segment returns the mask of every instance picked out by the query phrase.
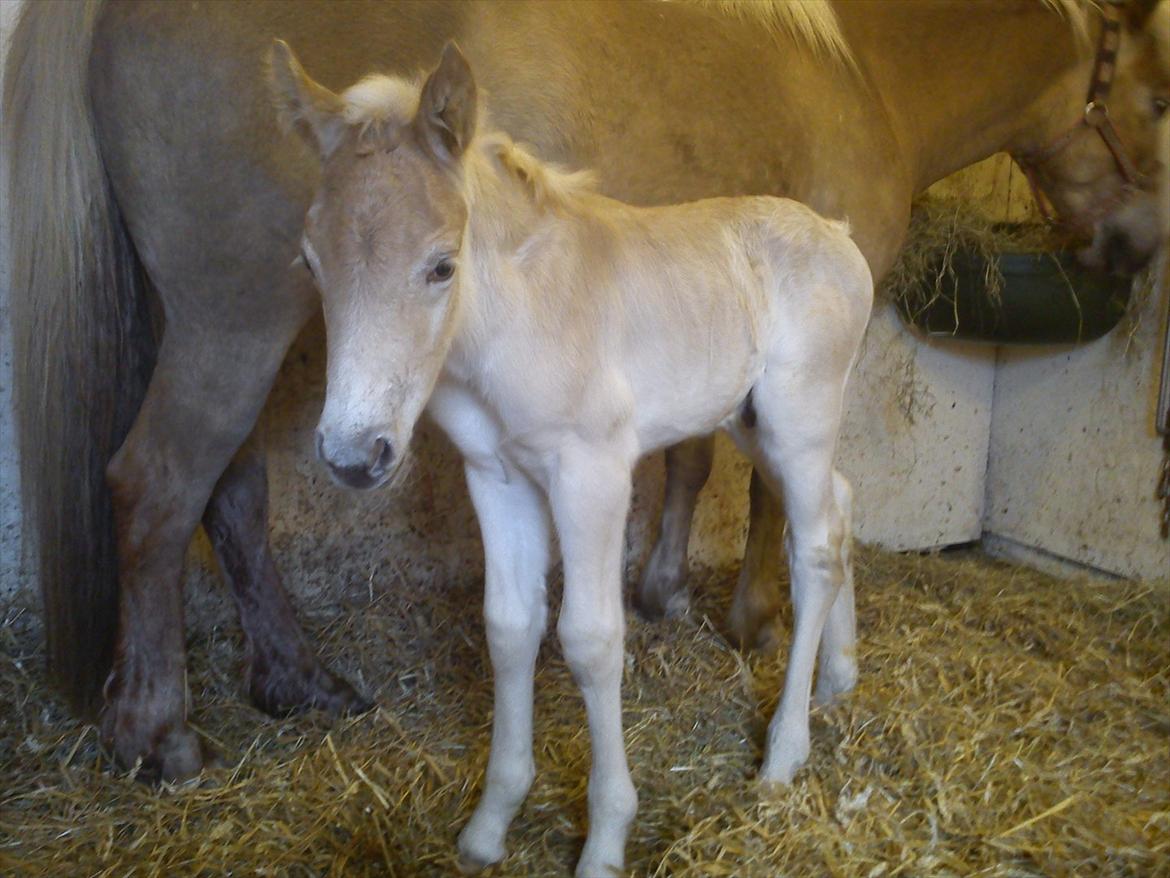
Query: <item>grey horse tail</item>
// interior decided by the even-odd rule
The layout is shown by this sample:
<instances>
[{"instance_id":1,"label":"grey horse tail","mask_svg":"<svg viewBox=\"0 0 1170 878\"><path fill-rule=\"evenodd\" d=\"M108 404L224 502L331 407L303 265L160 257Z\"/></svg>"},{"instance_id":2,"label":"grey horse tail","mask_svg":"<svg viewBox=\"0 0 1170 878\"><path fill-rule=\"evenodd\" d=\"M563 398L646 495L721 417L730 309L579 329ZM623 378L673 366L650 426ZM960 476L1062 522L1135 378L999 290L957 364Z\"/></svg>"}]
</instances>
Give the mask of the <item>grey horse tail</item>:
<instances>
[{"instance_id":1,"label":"grey horse tail","mask_svg":"<svg viewBox=\"0 0 1170 878\"><path fill-rule=\"evenodd\" d=\"M14 391L20 458L24 571L40 580L50 675L77 713L91 715L100 704L101 691L111 666L118 621L117 553L111 502L105 479L106 464L125 436L143 399L156 352L145 278L113 197L99 152L88 88L89 59L101 0L67 4L27 3L12 37L5 76L3 146L9 161L9 184Z\"/></svg>"}]
</instances>

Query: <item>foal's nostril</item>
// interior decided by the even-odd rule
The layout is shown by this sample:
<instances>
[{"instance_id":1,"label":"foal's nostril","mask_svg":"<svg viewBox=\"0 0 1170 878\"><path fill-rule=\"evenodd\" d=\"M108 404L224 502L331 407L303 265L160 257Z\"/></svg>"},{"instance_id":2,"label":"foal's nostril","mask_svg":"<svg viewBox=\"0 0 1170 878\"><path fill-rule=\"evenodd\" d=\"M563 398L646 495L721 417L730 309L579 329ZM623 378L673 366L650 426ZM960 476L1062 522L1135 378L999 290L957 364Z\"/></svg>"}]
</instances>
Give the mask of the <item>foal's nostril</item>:
<instances>
[{"instance_id":1,"label":"foal's nostril","mask_svg":"<svg viewBox=\"0 0 1170 878\"><path fill-rule=\"evenodd\" d=\"M319 461L324 462L325 458L323 448L323 433L318 429L315 433L315 447L317 459Z\"/></svg>"},{"instance_id":2,"label":"foal's nostril","mask_svg":"<svg viewBox=\"0 0 1170 878\"><path fill-rule=\"evenodd\" d=\"M371 472L381 473L386 471L389 467L393 459L393 449L391 445L385 438L379 437L375 442L371 459L373 462L371 466Z\"/></svg>"}]
</instances>

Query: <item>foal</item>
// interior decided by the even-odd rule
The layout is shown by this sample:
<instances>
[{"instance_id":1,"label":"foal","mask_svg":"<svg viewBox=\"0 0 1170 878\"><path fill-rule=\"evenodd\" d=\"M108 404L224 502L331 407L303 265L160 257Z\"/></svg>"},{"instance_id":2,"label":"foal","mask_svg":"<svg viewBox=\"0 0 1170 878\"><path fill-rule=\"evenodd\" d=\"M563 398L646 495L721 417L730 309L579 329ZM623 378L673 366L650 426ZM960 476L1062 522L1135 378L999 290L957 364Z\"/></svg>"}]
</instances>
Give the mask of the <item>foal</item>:
<instances>
[{"instance_id":1,"label":"foal","mask_svg":"<svg viewBox=\"0 0 1170 878\"><path fill-rule=\"evenodd\" d=\"M337 96L307 77L285 43L275 44L272 78L281 111L322 153L323 179L305 223L302 255L322 292L328 339L327 396L317 435L318 453L340 483L366 489L388 481L405 455L416 422L425 407L461 451L486 553L485 620L495 682L492 744L482 799L458 841L465 864L476 868L502 859L506 831L533 781L532 718L534 665L546 622L545 582L555 530L564 564L564 601L557 629L568 665L583 693L592 743L588 834L576 875L604 875L623 867L625 837L637 807L622 738L620 688L623 663L622 550L633 468L640 455L690 436L726 429L781 494L790 520L789 547L795 626L783 697L769 729L762 779L787 783L809 754L808 705L818 640L822 643L818 695L826 700L853 687L856 677L848 483L832 466L845 385L870 313L873 280L847 229L792 201L768 197L709 200L665 208L639 209L595 194L586 174L566 174L543 165L500 133L479 133L476 87L467 62L452 43L423 86L372 76Z\"/></svg>"}]
</instances>

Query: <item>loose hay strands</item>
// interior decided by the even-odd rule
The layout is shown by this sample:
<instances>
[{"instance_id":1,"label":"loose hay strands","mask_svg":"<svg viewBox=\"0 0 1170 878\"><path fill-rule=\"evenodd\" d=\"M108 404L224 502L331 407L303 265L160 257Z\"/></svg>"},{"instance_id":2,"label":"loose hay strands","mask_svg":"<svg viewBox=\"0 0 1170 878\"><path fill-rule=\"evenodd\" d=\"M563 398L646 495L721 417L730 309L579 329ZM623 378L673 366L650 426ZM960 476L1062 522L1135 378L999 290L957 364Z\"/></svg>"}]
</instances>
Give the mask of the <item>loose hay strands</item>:
<instances>
[{"instance_id":1,"label":"loose hay strands","mask_svg":"<svg viewBox=\"0 0 1170 878\"><path fill-rule=\"evenodd\" d=\"M811 762L789 789L763 790L751 779L782 679L783 658L739 655L719 633L734 572L708 572L696 583L697 607L687 620L655 626L630 618L625 689L626 738L641 804L627 855L636 876L1153 876L1170 874L1170 592L1165 585L1054 579L973 555L901 556L865 550L858 552L861 686L847 703L814 712ZM263 717L243 703L236 673L239 639L219 626L197 626L191 638L194 721L223 745L224 765L190 784L152 789L98 768L94 734L66 717L44 683L36 619L12 610L0 633L0 697L8 708L0 720L0 874L24 876L422 876L455 874L454 837L473 804L486 759L491 699L475 581L445 586L371 574L366 556L337 564L338 591L305 612L334 663L369 683L381 706L369 715L333 723L317 714L279 721ZM510 857L494 874L543 876L569 874L583 839L588 750L581 700L554 646L541 656L537 693L537 781L510 835Z\"/></svg>"},{"instance_id":2,"label":"loose hay strands","mask_svg":"<svg viewBox=\"0 0 1170 878\"><path fill-rule=\"evenodd\" d=\"M984 282L990 302L998 303L1003 286L1003 276L999 269L998 256L1006 252L1051 253L1070 245L1070 239L1058 235L1051 227L1038 224L1010 225L995 221L966 202L931 196L923 196L914 203L906 241L893 266L881 283L879 295L895 302L904 315L912 320L942 298L948 297L955 280L955 256L962 252L983 259L986 264Z\"/></svg>"}]
</instances>

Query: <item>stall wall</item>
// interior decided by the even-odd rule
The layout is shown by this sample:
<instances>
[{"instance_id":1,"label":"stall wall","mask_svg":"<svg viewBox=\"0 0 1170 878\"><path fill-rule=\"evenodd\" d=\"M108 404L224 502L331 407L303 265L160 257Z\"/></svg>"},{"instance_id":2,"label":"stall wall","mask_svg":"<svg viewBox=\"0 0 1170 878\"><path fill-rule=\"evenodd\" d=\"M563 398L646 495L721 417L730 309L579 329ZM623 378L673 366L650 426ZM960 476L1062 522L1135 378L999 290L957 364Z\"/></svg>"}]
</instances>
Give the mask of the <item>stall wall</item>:
<instances>
[{"instance_id":1,"label":"stall wall","mask_svg":"<svg viewBox=\"0 0 1170 878\"><path fill-rule=\"evenodd\" d=\"M1032 550L1120 575L1170 579L1170 543L1159 535L1161 504L1154 495L1165 456L1155 428L1155 413L1170 297L1164 259L1159 282L1141 293L1143 299L1130 319L1108 336L1079 348L1003 348L997 369L988 472L985 527L998 550L1029 560L1020 550Z\"/></svg>"}]
</instances>

